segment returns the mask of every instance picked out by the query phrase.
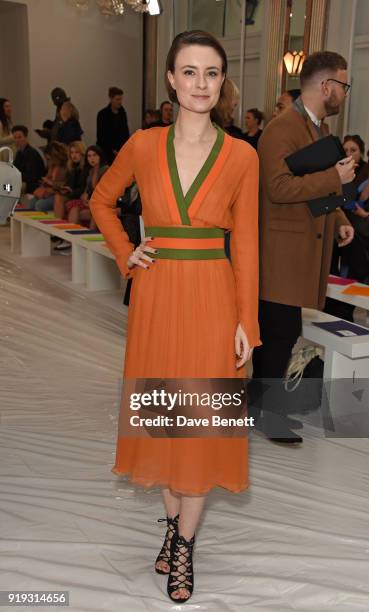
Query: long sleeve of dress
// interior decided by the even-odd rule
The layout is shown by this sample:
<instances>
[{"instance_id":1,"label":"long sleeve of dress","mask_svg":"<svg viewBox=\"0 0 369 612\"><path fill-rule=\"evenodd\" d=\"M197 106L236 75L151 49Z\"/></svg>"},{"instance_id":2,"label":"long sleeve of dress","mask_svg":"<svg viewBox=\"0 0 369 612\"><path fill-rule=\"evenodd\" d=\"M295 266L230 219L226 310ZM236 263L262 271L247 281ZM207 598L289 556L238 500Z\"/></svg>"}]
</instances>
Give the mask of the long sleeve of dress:
<instances>
[{"instance_id":1,"label":"long sleeve of dress","mask_svg":"<svg viewBox=\"0 0 369 612\"><path fill-rule=\"evenodd\" d=\"M236 284L236 293L239 321L245 332L250 346L254 347L261 344L259 335L258 312L259 277L259 256L258 245L259 241L258 212L259 161L256 151L249 149L248 154L248 167L242 180L232 208L232 212L234 225L231 234L231 249L232 267L234 272Z\"/></svg>"},{"instance_id":2,"label":"long sleeve of dress","mask_svg":"<svg viewBox=\"0 0 369 612\"><path fill-rule=\"evenodd\" d=\"M90 209L94 219L116 259L117 264L123 276L127 278L132 275L132 270L128 269L127 261L129 256L135 247L129 240L129 238L116 214L116 201L134 181L134 141L137 135L133 135L122 148L116 157L113 163L103 176L97 185L90 201Z\"/></svg>"}]
</instances>

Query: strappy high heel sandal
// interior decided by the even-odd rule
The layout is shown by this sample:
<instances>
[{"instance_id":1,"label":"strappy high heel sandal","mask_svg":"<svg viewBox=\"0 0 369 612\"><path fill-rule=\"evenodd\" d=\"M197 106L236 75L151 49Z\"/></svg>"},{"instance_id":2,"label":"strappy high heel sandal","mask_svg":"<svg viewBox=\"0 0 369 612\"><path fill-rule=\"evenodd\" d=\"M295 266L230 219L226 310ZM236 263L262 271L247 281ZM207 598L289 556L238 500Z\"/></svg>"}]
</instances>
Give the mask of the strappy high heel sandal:
<instances>
[{"instance_id":1,"label":"strappy high heel sandal","mask_svg":"<svg viewBox=\"0 0 369 612\"><path fill-rule=\"evenodd\" d=\"M183 603L189 600L193 592L194 584L194 579L192 557L193 548L195 540L195 535L189 540L187 540L176 531L172 539L171 550L170 572L168 578L167 591L170 598L177 603ZM189 593L188 597L178 598L173 597L173 593L182 588L186 589Z\"/></svg>"},{"instance_id":2,"label":"strappy high heel sandal","mask_svg":"<svg viewBox=\"0 0 369 612\"><path fill-rule=\"evenodd\" d=\"M158 523L159 522L167 521L167 530L162 548L155 562L155 570L158 574L162 574L166 575L169 574L169 571L165 571L158 568L156 566L159 561L163 561L167 563L170 568L171 545L172 539L174 535L178 528L179 513L176 517L172 518L168 517L158 519Z\"/></svg>"}]
</instances>

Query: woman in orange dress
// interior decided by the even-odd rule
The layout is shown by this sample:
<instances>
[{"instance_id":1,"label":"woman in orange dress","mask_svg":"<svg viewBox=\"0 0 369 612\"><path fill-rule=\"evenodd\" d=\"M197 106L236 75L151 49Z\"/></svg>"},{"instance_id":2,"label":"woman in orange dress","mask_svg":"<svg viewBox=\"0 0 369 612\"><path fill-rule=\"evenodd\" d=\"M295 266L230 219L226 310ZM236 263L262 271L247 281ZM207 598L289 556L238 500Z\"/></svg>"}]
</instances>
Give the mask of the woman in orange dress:
<instances>
[{"instance_id":1,"label":"woman in orange dress","mask_svg":"<svg viewBox=\"0 0 369 612\"><path fill-rule=\"evenodd\" d=\"M137 131L121 149L114 162L99 183L90 202L91 211L125 278L133 277L124 371L124 379L245 378L245 362L250 358L253 347L259 345L258 308L258 158L254 150L243 141L232 138L211 122L211 111L219 101L227 68L227 59L223 48L213 36L205 32L194 31L181 33L173 41L167 60L166 80L171 101L179 103L179 113L174 126ZM113 473L128 475L131 481L147 487L161 486L167 517L167 530L163 546L155 563L156 572L168 575L168 594L176 603L188 600L194 590L192 551L196 530L208 491L218 485L236 494L248 487L247 437L178 437L174 438L126 437L119 435ZM138 248L134 249L115 214L116 200L135 180L141 196L146 237ZM224 254L224 230L231 231L232 265Z\"/></svg>"}]
</instances>

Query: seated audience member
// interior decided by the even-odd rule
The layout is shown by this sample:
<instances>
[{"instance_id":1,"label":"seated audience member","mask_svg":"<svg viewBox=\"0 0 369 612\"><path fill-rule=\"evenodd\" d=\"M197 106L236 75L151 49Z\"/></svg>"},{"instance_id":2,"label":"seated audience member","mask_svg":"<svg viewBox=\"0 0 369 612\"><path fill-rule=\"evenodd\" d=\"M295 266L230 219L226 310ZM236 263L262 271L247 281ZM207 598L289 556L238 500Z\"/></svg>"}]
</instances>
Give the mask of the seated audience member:
<instances>
[{"instance_id":1,"label":"seated audience member","mask_svg":"<svg viewBox=\"0 0 369 612\"><path fill-rule=\"evenodd\" d=\"M282 93L278 99L272 116L275 117L292 105L295 100L299 97L301 93L301 89L291 89Z\"/></svg>"},{"instance_id":2,"label":"seated audience member","mask_svg":"<svg viewBox=\"0 0 369 612\"><path fill-rule=\"evenodd\" d=\"M352 156L357 165L355 169L355 176L354 183L357 188L356 199L352 202L345 206L345 214L354 228L355 232L355 237L351 244L341 250L341 268L346 268L347 276L363 282L369 282L369 179L369 164L363 160L365 149L365 144L359 135L347 135L344 139L344 147L347 157Z\"/></svg>"},{"instance_id":3,"label":"seated audience member","mask_svg":"<svg viewBox=\"0 0 369 612\"><path fill-rule=\"evenodd\" d=\"M173 104L169 101L166 100L161 103L159 112L160 114L160 118L152 123L150 127L165 127L171 125L173 121Z\"/></svg>"},{"instance_id":4,"label":"seated audience member","mask_svg":"<svg viewBox=\"0 0 369 612\"><path fill-rule=\"evenodd\" d=\"M85 189L87 177L87 174L85 170L85 158L86 148L83 142L79 141L74 141L68 147L68 160L67 164L65 184L60 187L54 198L54 212L56 216L61 219L65 219L66 211L66 202L80 198Z\"/></svg>"},{"instance_id":5,"label":"seated audience member","mask_svg":"<svg viewBox=\"0 0 369 612\"><path fill-rule=\"evenodd\" d=\"M70 144L68 148L68 157L66 178L65 185L61 187L59 192L54 196L54 213L57 218L64 219L67 213L67 203L72 200L80 199L86 187L86 184L88 172L86 172L85 161L86 148L83 142L77 141ZM59 240L54 246L55 250L62 250L70 248L70 243L64 240Z\"/></svg>"},{"instance_id":6,"label":"seated audience member","mask_svg":"<svg viewBox=\"0 0 369 612\"><path fill-rule=\"evenodd\" d=\"M79 122L79 114L77 108L69 101L65 101L60 110L60 116L61 122L58 128L56 140L65 144L68 145L72 142L76 141L80 141L83 131Z\"/></svg>"},{"instance_id":7,"label":"seated audience member","mask_svg":"<svg viewBox=\"0 0 369 612\"><path fill-rule=\"evenodd\" d=\"M369 163L364 161L365 143L359 135L347 135L344 137L343 146L347 157L352 156L357 165L355 169L355 176L354 183L358 186L369 177Z\"/></svg>"},{"instance_id":8,"label":"seated audience member","mask_svg":"<svg viewBox=\"0 0 369 612\"><path fill-rule=\"evenodd\" d=\"M54 141L48 144L45 150L45 156L47 163L47 174L40 179L40 184L33 193L33 198L28 205L32 209L45 212L53 210L54 206L54 196L60 189L65 182L66 168L68 157L68 150L65 144Z\"/></svg>"},{"instance_id":9,"label":"seated audience member","mask_svg":"<svg viewBox=\"0 0 369 612\"><path fill-rule=\"evenodd\" d=\"M251 108L246 112L245 121L246 126L247 130L244 136L245 141L249 143L253 148L257 149L258 141L263 131L260 128L261 123L263 120L263 113L256 108Z\"/></svg>"},{"instance_id":10,"label":"seated audience member","mask_svg":"<svg viewBox=\"0 0 369 612\"><path fill-rule=\"evenodd\" d=\"M89 225L90 229L98 229L91 214L89 206L89 201L96 186L102 176L109 167L103 162L103 152L99 147L92 145L87 148L85 158L86 172L88 169L88 174L85 189L80 198L67 201L66 206L68 213L68 221L71 223Z\"/></svg>"},{"instance_id":11,"label":"seated audience member","mask_svg":"<svg viewBox=\"0 0 369 612\"><path fill-rule=\"evenodd\" d=\"M28 143L28 128L21 125L17 125L12 128L12 132L17 149L17 152L13 163L22 175L22 194L32 194L38 186L41 179L45 173L45 167L43 159L37 150Z\"/></svg>"},{"instance_id":12,"label":"seated audience member","mask_svg":"<svg viewBox=\"0 0 369 612\"><path fill-rule=\"evenodd\" d=\"M355 232L354 238L350 244L341 248L335 243L332 256L331 273L340 276L351 278L365 283L369 283L369 164L363 160L366 145L359 135L346 135L343 144L347 157L352 156L356 164L354 184L357 188L356 199L344 206L344 211L348 219L354 228ZM331 298L326 299L325 312L349 321L353 321L354 306Z\"/></svg>"},{"instance_id":13,"label":"seated audience member","mask_svg":"<svg viewBox=\"0 0 369 612\"><path fill-rule=\"evenodd\" d=\"M12 109L11 104L9 100L5 98L0 98L0 147L6 146L12 149L15 156L16 153L16 147L13 136L12 131ZM0 153L0 161L8 161L8 152L4 151L5 152Z\"/></svg>"},{"instance_id":14,"label":"seated audience member","mask_svg":"<svg viewBox=\"0 0 369 612\"><path fill-rule=\"evenodd\" d=\"M145 112L142 127L142 129L147 129L151 127L160 120L160 112L156 110L151 109L147 109Z\"/></svg>"},{"instance_id":15,"label":"seated audience member","mask_svg":"<svg viewBox=\"0 0 369 612\"><path fill-rule=\"evenodd\" d=\"M213 121L215 122L232 137L242 139L243 135L242 130L238 127L234 125L234 113L239 103L240 96L239 91L235 83L230 78L226 77L223 86L223 94L215 108L212 111L211 116Z\"/></svg>"}]
</instances>

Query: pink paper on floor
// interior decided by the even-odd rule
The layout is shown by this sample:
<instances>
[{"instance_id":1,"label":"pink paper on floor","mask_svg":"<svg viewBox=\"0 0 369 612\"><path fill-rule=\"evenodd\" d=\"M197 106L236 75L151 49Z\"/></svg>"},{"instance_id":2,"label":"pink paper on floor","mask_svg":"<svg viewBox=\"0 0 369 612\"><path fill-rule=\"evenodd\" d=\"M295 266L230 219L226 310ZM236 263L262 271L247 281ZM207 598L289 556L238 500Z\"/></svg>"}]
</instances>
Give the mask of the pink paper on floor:
<instances>
[{"instance_id":1,"label":"pink paper on floor","mask_svg":"<svg viewBox=\"0 0 369 612\"><path fill-rule=\"evenodd\" d=\"M328 279L328 283L331 284L339 285L343 286L352 284L358 281L351 279L345 278L332 275L329 275Z\"/></svg>"}]
</instances>

